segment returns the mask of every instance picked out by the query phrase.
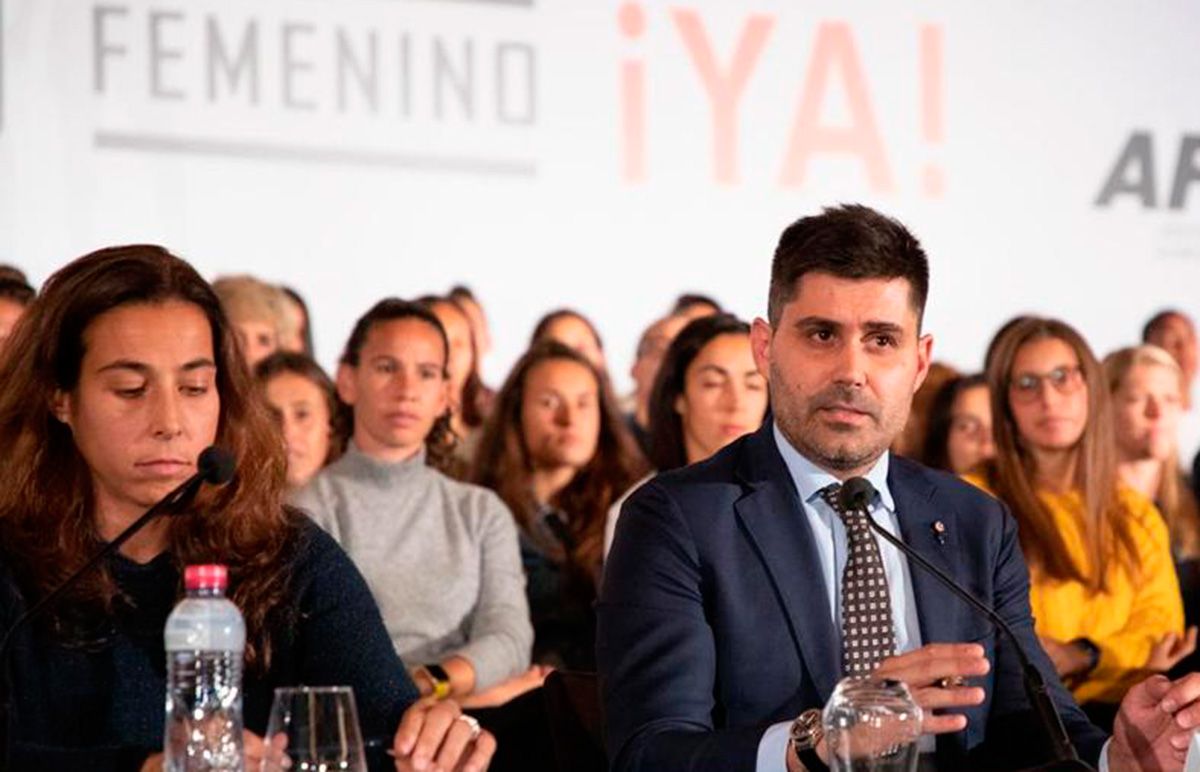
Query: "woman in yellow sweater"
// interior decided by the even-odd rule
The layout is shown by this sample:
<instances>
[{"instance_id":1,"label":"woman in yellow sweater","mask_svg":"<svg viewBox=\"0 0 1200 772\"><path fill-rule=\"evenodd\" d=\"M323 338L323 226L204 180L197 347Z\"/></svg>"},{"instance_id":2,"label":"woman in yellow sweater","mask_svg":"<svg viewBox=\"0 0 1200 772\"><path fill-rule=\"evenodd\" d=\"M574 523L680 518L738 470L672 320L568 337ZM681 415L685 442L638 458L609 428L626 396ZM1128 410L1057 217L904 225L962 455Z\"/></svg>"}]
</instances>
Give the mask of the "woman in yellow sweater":
<instances>
[{"instance_id":1,"label":"woman in yellow sweater","mask_svg":"<svg viewBox=\"0 0 1200 772\"><path fill-rule=\"evenodd\" d=\"M996 457L979 477L969 479L1004 500L1019 523L1020 542L1031 571L1031 602L1037 633L1065 683L1098 720L1109 719L1128 688L1142 676L1165 637L1183 634L1183 612L1166 526L1150 501L1119 482L1108 392L1100 365L1079 333L1061 321L1028 317L1001 332L986 375L992 395Z\"/></svg>"}]
</instances>

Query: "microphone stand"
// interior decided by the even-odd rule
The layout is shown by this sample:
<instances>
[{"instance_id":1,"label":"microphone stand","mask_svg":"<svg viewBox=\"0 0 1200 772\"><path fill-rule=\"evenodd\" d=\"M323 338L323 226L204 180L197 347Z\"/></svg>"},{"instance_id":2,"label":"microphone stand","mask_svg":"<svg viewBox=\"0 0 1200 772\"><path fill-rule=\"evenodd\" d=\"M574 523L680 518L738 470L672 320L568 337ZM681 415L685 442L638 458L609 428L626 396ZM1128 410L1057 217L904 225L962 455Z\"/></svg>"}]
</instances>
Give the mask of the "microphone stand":
<instances>
[{"instance_id":1,"label":"microphone stand","mask_svg":"<svg viewBox=\"0 0 1200 772\"><path fill-rule=\"evenodd\" d=\"M847 508L862 512L872 530L932 576L958 597L988 618L1011 642L1021 667L1025 692L1052 751L1054 764L1046 768L1065 769L1090 769L1079 757L1067 733L1041 672L1031 661L1008 623L991 608L976 598L943 571L877 523L871 513L867 503L874 494L874 488L863 478L857 478L861 483L850 480L843 484L843 503Z\"/></svg>"},{"instance_id":2,"label":"microphone stand","mask_svg":"<svg viewBox=\"0 0 1200 772\"><path fill-rule=\"evenodd\" d=\"M98 564L116 551L154 519L164 515L178 515L189 505L205 482L228 482L227 469L215 470L207 465L202 454L199 472L180 484L102 548L58 586L48 593L19 615L9 627L0 643L0 684L3 688L0 694L0 763L0 769L7 769L9 757L8 733L11 710L11 681L8 664L10 649L15 639L15 633L77 583L79 579ZM225 456L218 456L223 462ZM216 450L211 448L204 453Z\"/></svg>"}]
</instances>

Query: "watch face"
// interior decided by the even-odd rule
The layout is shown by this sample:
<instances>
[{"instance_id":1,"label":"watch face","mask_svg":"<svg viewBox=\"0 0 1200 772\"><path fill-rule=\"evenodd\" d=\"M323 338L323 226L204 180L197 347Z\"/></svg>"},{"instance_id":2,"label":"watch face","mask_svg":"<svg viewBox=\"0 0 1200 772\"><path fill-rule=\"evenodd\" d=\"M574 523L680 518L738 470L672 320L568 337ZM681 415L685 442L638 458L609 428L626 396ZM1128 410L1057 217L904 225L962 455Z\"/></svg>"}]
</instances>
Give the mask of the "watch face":
<instances>
[{"instance_id":1,"label":"watch face","mask_svg":"<svg viewBox=\"0 0 1200 772\"><path fill-rule=\"evenodd\" d=\"M820 710L815 708L804 711L793 723L791 729L791 737L794 747L798 750L805 750L813 748L819 743L822 733L822 718Z\"/></svg>"}]
</instances>

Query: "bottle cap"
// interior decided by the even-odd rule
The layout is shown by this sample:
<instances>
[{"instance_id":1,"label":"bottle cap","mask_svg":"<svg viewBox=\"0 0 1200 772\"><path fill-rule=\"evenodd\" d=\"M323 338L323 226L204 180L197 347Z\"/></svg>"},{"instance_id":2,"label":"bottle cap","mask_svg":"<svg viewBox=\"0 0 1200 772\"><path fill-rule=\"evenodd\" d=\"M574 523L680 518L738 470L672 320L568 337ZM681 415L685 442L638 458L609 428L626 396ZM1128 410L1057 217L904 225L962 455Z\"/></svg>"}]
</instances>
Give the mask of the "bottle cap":
<instances>
[{"instance_id":1,"label":"bottle cap","mask_svg":"<svg viewBox=\"0 0 1200 772\"><path fill-rule=\"evenodd\" d=\"M226 566L218 564L205 564L203 565L188 565L185 570L185 587L187 591L202 590L226 590L228 585L228 576Z\"/></svg>"}]
</instances>

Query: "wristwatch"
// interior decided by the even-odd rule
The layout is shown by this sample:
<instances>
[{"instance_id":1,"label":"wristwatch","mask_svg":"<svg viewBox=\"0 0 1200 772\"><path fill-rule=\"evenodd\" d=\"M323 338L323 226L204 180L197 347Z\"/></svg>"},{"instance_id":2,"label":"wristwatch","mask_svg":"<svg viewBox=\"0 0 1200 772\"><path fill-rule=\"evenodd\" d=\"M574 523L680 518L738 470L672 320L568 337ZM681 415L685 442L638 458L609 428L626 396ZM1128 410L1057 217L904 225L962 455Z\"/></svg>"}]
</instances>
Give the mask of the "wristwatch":
<instances>
[{"instance_id":1,"label":"wristwatch","mask_svg":"<svg viewBox=\"0 0 1200 772\"><path fill-rule=\"evenodd\" d=\"M812 708L801 713L791 725L790 734L793 750L800 764L809 772L828 772L828 767L820 758L816 751L817 746L823 738L822 711L818 708Z\"/></svg>"},{"instance_id":2,"label":"wristwatch","mask_svg":"<svg viewBox=\"0 0 1200 772\"><path fill-rule=\"evenodd\" d=\"M429 679L432 685L432 696L439 701L449 697L451 693L451 683L449 673L439 664L433 663L424 665L420 668Z\"/></svg>"}]
</instances>

